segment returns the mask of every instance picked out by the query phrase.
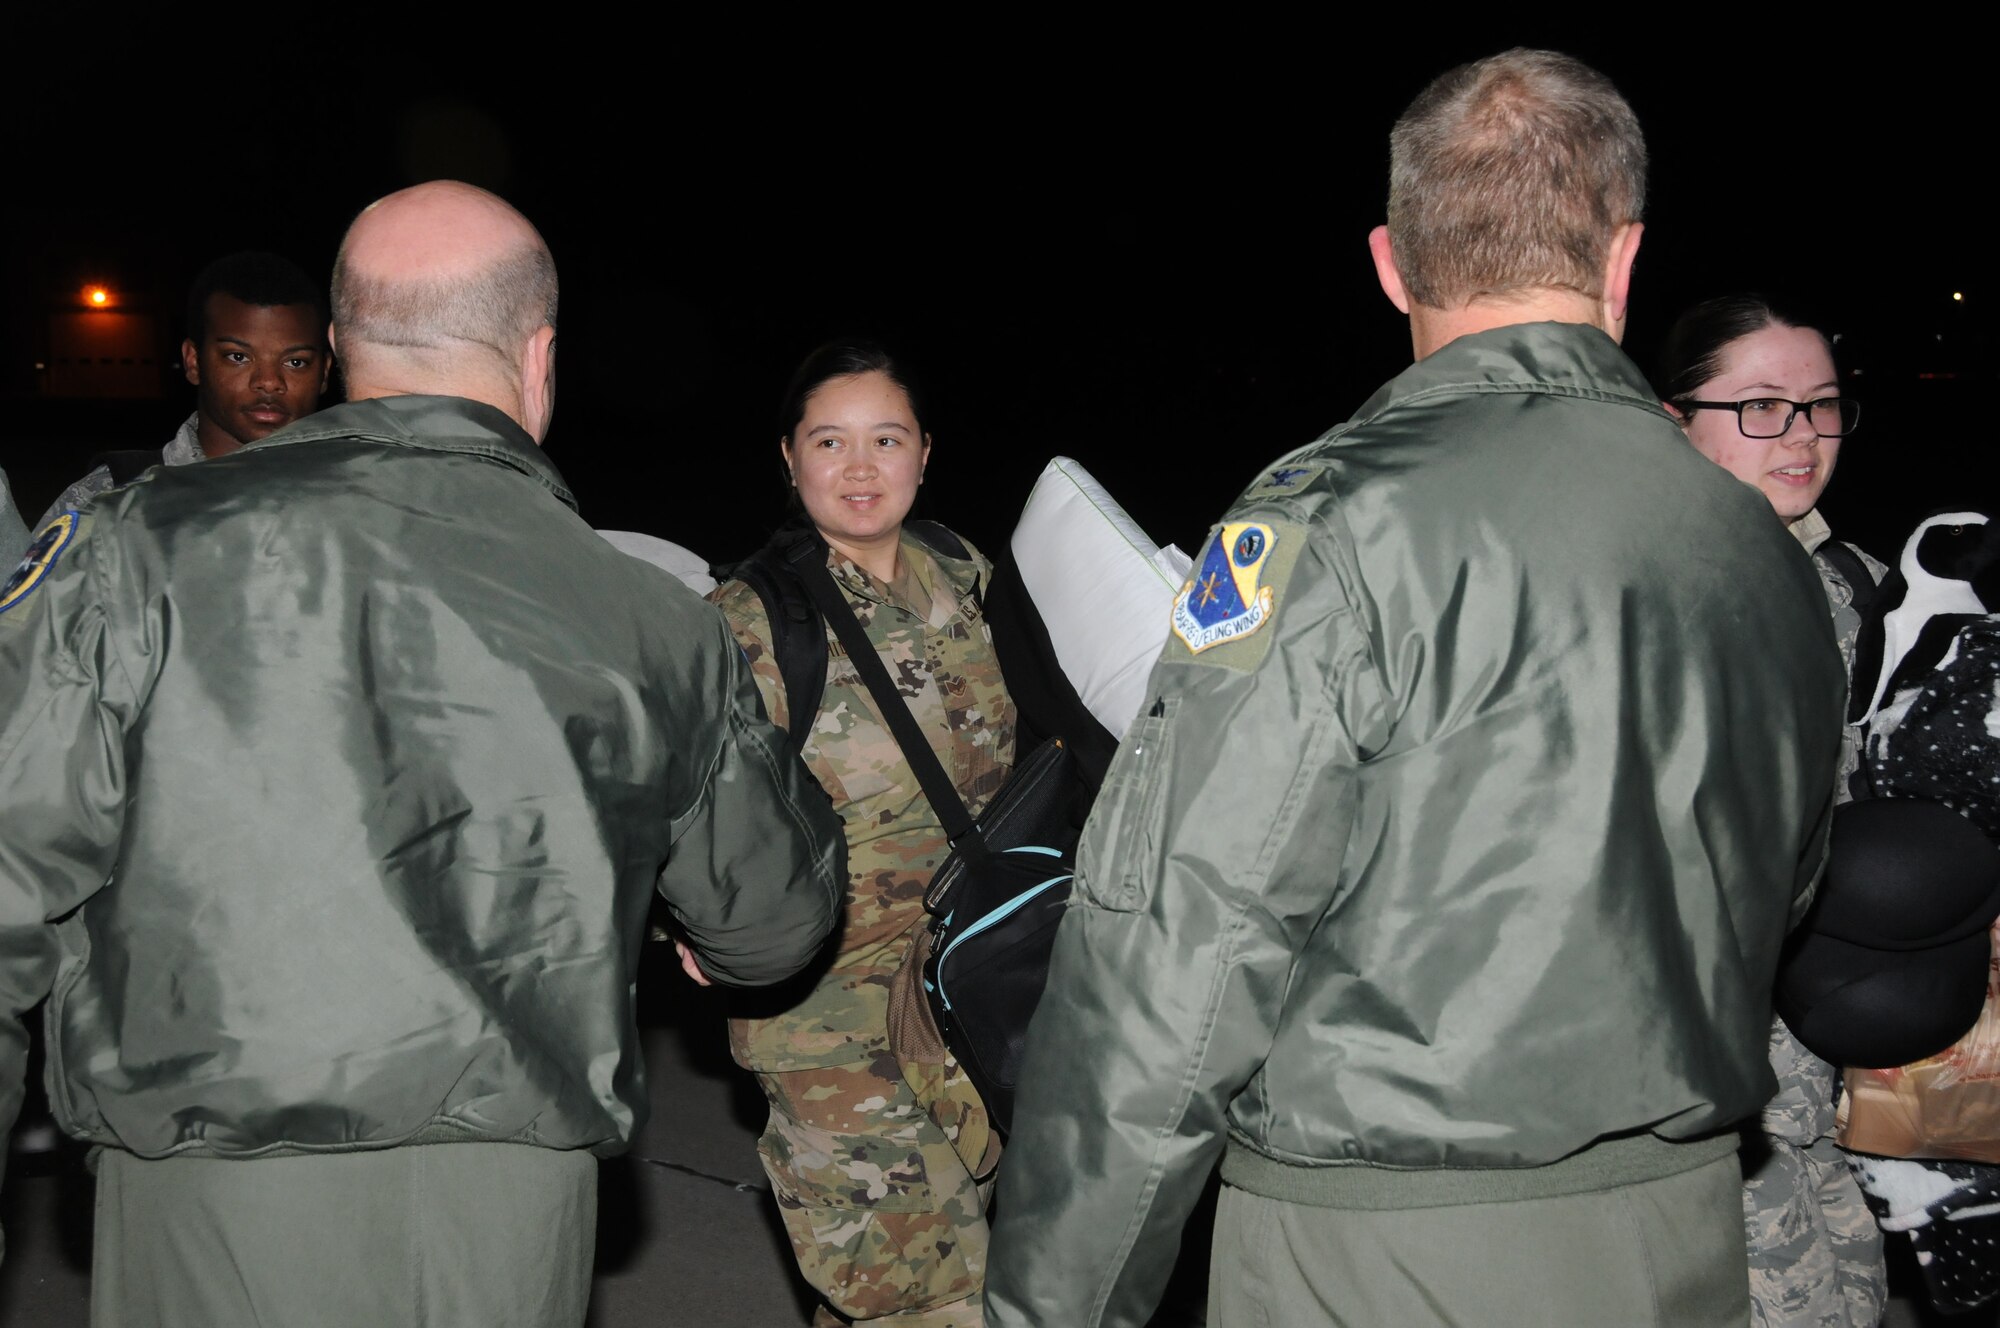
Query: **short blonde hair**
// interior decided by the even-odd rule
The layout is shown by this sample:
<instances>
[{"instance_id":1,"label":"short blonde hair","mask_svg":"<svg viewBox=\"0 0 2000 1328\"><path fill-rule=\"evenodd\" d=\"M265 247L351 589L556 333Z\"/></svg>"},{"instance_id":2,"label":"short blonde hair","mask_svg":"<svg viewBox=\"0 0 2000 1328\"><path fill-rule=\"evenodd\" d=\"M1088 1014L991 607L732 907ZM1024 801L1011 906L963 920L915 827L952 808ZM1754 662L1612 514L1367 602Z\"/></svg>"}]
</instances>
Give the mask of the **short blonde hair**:
<instances>
[{"instance_id":1,"label":"short blonde hair","mask_svg":"<svg viewBox=\"0 0 2000 1328\"><path fill-rule=\"evenodd\" d=\"M1636 116L1607 78L1574 58L1557 52L1517 49L1451 70L1429 84L1392 129L1388 231L1408 298L1431 308L1453 308L1477 298L1540 289L1562 289L1597 296L1610 240L1620 226L1641 219L1648 155Z\"/></svg>"}]
</instances>

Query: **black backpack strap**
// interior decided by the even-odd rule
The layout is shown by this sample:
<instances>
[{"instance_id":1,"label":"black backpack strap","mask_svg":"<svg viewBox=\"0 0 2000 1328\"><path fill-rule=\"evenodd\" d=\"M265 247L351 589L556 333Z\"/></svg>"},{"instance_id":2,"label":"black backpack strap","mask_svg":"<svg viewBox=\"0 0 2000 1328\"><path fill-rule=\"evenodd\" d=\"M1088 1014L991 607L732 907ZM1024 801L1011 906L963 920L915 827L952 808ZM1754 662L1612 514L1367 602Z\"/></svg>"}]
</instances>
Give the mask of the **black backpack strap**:
<instances>
[{"instance_id":1,"label":"black backpack strap","mask_svg":"<svg viewBox=\"0 0 2000 1328\"><path fill-rule=\"evenodd\" d=\"M1853 606L1857 612L1865 615L1877 592L1877 586L1864 561L1852 547L1840 541L1828 539L1816 550L1849 587Z\"/></svg>"},{"instance_id":2,"label":"black backpack strap","mask_svg":"<svg viewBox=\"0 0 2000 1328\"><path fill-rule=\"evenodd\" d=\"M941 822L954 848L975 853L983 846L973 830L973 818L882 663L878 653L828 571L823 550L807 547L793 549L788 558L805 588L846 651Z\"/></svg>"},{"instance_id":3,"label":"black backpack strap","mask_svg":"<svg viewBox=\"0 0 2000 1328\"><path fill-rule=\"evenodd\" d=\"M1016 754L1034 751L1047 739L1060 737L1068 748L1089 799L1095 797L1120 738L1106 730L1081 699L1062 667L1042 616L1022 580L1016 561L1007 549L995 565L983 610L1007 690L1017 709Z\"/></svg>"},{"instance_id":4,"label":"black backpack strap","mask_svg":"<svg viewBox=\"0 0 2000 1328\"><path fill-rule=\"evenodd\" d=\"M795 567L786 558L797 544L815 544L810 533L791 528L779 531L764 547L734 567L717 570L717 580L740 579L757 594L770 624L772 654L783 682L788 714L787 731L795 750L803 750L823 700L828 657L824 623Z\"/></svg>"},{"instance_id":5,"label":"black backpack strap","mask_svg":"<svg viewBox=\"0 0 2000 1328\"><path fill-rule=\"evenodd\" d=\"M926 520L911 520L904 523L903 529L932 551L960 560L968 560L971 556L969 549L955 533L940 523Z\"/></svg>"},{"instance_id":6,"label":"black backpack strap","mask_svg":"<svg viewBox=\"0 0 2000 1328\"><path fill-rule=\"evenodd\" d=\"M960 561L969 561L973 555L958 535L940 523L927 520L911 520L904 523L903 529L931 551ZM975 580L972 594L974 603L983 608L983 586Z\"/></svg>"}]
</instances>

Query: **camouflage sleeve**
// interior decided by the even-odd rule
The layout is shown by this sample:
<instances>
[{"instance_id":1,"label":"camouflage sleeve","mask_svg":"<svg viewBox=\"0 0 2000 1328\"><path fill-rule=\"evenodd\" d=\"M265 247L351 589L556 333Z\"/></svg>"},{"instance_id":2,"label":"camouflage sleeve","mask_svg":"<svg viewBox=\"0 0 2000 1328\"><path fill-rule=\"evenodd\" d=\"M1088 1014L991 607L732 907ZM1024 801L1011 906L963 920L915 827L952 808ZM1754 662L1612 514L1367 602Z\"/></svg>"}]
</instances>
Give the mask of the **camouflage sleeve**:
<instances>
[{"instance_id":1,"label":"camouflage sleeve","mask_svg":"<svg viewBox=\"0 0 2000 1328\"><path fill-rule=\"evenodd\" d=\"M0 470L0 566L12 567L29 542L29 532L15 505L4 470Z\"/></svg>"},{"instance_id":2,"label":"camouflage sleeve","mask_svg":"<svg viewBox=\"0 0 2000 1328\"><path fill-rule=\"evenodd\" d=\"M750 586L739 580L732 580L718 587L707 596L721 611L737 644L743 652L767 716L781 731L789 727L789 710L783 678L773 653L771 625L761 598Z\"/></svg>"},{"instance_id":3,"label":"camouflage sleeve","mask_svg":"<svg viewBox=\"0 0 2000 1328\"><path fill-rule=\"evenodd\" d=\"M1814 564L1826 592L1844 668L1848 672L1850 697L1855 687L1871 687L1873 680L1857 680L1852 677L1853 656L1861 625L1861 615L1853 602L1853 594L1839 570L1822 554L1814 556ZM1843 725L1836 798L1845 803L1853 796L1854 777L1861 766L1864 735L1859 725ZM1875 581L1879 582L1888 569L1856 546L1848 544L1846 548L1856 554Z\"/></svg>"},{"instance_id":4,"label":"camouflage sleeve","mask_svg":"<svg viewBox=\"0 0 2000 1328\"><path fill-rule=\"evenodd\" d=\"M108 467L100 466L70 484L43 515L37 526L37 530L46 526L64 511L73 510L82 511L88 508L95 497L112 487L113 477Z\"/></svg>"}]
</instances>

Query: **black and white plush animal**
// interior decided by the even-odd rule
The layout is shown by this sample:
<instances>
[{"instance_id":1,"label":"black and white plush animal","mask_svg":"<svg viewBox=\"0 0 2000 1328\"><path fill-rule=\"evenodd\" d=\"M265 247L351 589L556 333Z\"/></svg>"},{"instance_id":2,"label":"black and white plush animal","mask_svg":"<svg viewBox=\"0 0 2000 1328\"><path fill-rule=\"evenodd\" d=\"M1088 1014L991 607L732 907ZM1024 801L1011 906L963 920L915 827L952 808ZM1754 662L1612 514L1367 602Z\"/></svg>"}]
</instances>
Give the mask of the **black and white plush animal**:
<instances>
[{"instance_id":1,"label":"black and white plush animal","mask_svg":"<svg viewBox=\"0 0 2000 1328\"><path fill-rule=\"evenodd\" d=\"M1985 511L1965 510L1937 514L1923 520L1905 543L1898 564L1879 585L1855 646L1849 722L1873 725L1876 714L1938 667L1960 629L1975 619L2000 610L2000 530Z\"/></svg>"},{"instance_id":2,"label":"black and white plush animal","mask_svg":"<svg viewBox=\"0 0 2000 1328\"><path fill-rule=\"evenodd\" d=\"M1856 638L1850 719L1866 725L1866 757L1869 776L1877 795L1925 798L1940 802L1976 822L1987 834L2000 837L2000 611L2000 526L1983 511L1946 512L1923 520L1905 544L1897 569L1885 578Z\"/></svg>"},{"instance_id":3,"label":"black and white plush animal","mask_svg":"<svg viewBox=\"0 0 2000 1328\"><path fill-rule=\"evenodd\" d=\"M1964 510L1933 515L1918 525L1864 616L1854 654L1850 721L1867 725L1865 759L1872 791L1878 798L1927 800L1950 809L2000 841L2000 524L1988 512ZM1884 1232L1908 1231L1934 1305L1948 1313L1970 1310L2000 1295L2000 1166L1970 1161L1855 1157L1850 1160Z\"/></svg>"}]
</instances>

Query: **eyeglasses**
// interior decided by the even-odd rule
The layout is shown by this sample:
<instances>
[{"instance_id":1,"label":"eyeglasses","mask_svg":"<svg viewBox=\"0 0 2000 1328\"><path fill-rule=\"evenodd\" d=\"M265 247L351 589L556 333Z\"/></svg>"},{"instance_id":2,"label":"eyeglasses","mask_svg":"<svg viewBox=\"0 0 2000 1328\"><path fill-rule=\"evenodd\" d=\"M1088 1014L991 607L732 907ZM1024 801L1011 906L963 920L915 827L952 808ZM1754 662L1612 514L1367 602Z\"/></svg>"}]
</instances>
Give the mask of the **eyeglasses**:
<instances>
[{"instance_id":1,"label":"eyeglasses","mask_svg":"<svg viewBox=\"0 0 2000 1328\"><path fill-rule=\"evenodd\" d=\"M1797 414L1804 412L1816 433L1822 437L1841 438L1858 427L1860 404L1857 400L1841 397L1824 397L1808 402L1799 402L1781 398L1756 398L1739 401L1716 401L1688 400L1675 403L1685 409L1727 410L1736 413L1740 431L1747 437L1764 439L1781 437L1788 432Z\"/></svg>"}]
</instances>

